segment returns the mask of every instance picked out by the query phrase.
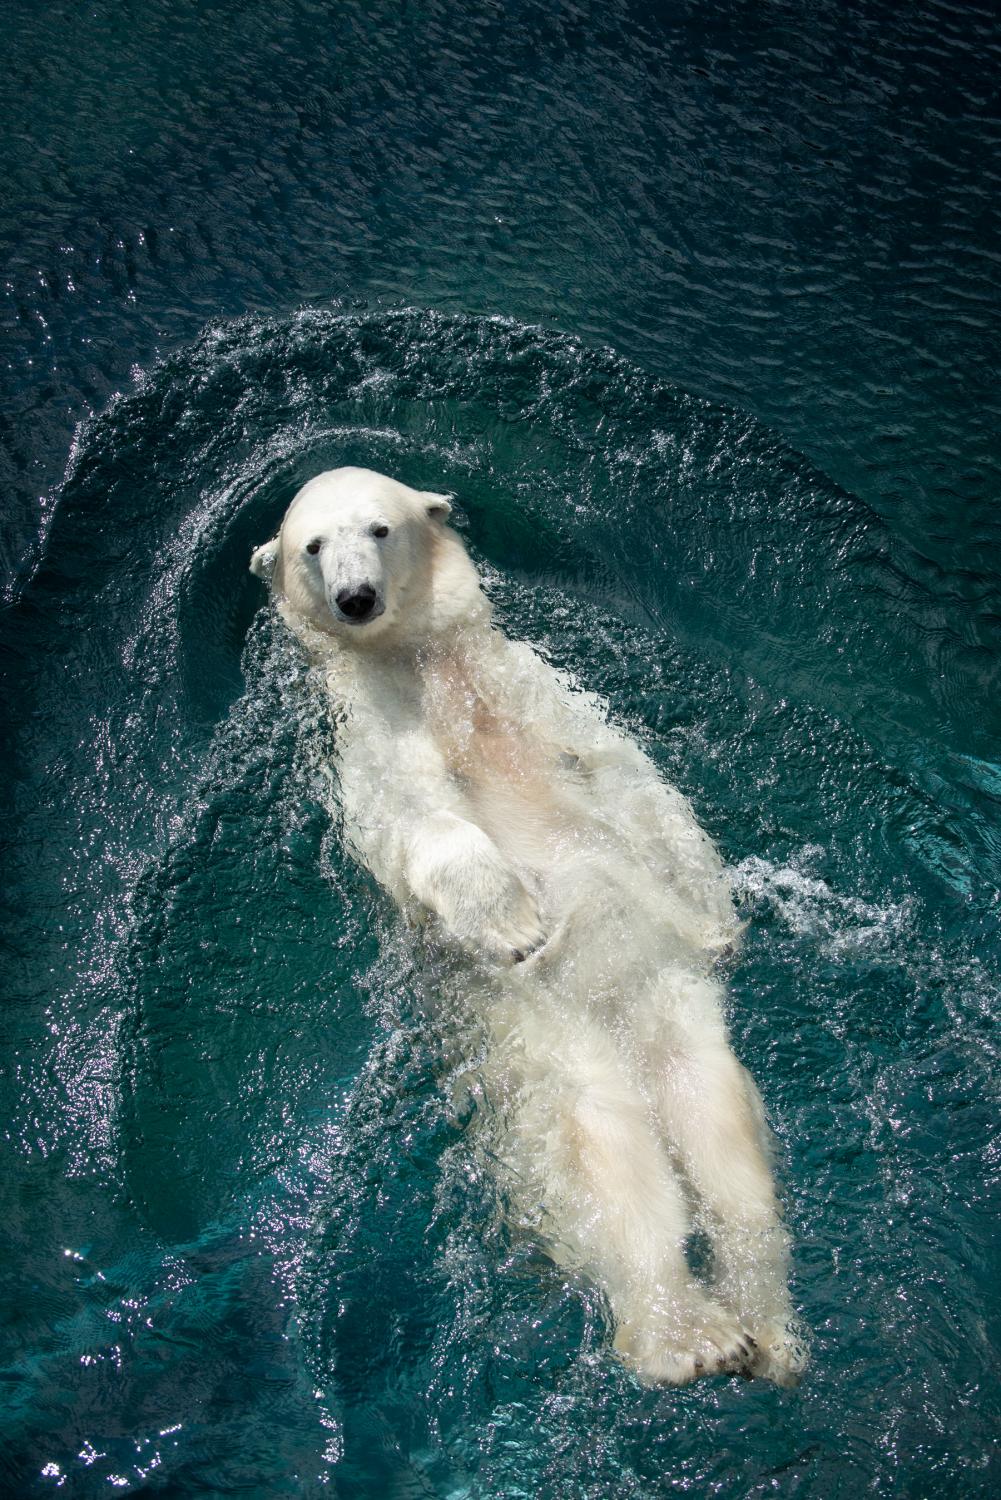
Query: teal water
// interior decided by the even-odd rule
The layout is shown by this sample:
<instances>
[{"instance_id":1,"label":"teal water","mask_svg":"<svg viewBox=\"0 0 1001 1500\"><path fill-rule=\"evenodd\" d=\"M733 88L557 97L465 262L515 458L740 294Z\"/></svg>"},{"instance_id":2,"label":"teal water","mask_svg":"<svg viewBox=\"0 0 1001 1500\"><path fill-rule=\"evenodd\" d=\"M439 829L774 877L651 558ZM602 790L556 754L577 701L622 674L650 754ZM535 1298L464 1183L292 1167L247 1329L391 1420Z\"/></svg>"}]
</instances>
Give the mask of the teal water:
<instances>
[{"instance_id":1,"label":"teal water","mask_svg":"<svg viewBox=\"0 0 1001 1500\"><path fill-rule=\"evenodd\" d=\"M985 1496L997 1488L999 867L997 450L990 389L993 230L988 75L999 48L989 14L928 6L891 28L886 7L755 8L315 7L190 9L180 4L15 12L6 210L11 350L3 407L6 554L3 1097L3 1493L355 1496ZM512 1233L449 1082L456 1062L434 1024L435 964L344 851L324 809L332 726L246 564L305 477L350 462L457 495L457 517L504 624L598 691L686 794L733 867L748 938L731 980L733 1036L768 1103L794 1247L793 1297L812 1333L813 1363L797 1391L723 1378L677 1391L644 1391L609 1356L601 1298Z\"/></svg>"}]
</instances>

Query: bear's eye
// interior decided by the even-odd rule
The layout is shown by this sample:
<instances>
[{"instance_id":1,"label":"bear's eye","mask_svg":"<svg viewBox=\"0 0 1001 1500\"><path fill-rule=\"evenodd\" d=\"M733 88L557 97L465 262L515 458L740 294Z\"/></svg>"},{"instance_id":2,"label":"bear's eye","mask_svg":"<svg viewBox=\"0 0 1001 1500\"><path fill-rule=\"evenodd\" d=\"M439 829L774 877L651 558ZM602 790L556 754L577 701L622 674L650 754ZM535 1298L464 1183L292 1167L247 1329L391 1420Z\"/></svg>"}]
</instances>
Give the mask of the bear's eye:
<instances>
[{"instance_id":1,"label":"bear's eye","mask_svg":"<svg viewBox=\"0 0 1001 1500\"><path fill-rule=\"evenodd\" d=\"M382 524L372 527L372 535L377 538L383 538L388 535L389 529L387 525Z\"/></svg>"},{"instance_id":2,"label":"bear's eye","mask_svg":"<svg viewBox=\"0 0 1001 1500\"><path fill-rule=\"evenodd\" d=\"M306 551L311 555L316 555L320 550L321 544L319 540L314 540L306 545Z\"/></svg>"}]
</instances>

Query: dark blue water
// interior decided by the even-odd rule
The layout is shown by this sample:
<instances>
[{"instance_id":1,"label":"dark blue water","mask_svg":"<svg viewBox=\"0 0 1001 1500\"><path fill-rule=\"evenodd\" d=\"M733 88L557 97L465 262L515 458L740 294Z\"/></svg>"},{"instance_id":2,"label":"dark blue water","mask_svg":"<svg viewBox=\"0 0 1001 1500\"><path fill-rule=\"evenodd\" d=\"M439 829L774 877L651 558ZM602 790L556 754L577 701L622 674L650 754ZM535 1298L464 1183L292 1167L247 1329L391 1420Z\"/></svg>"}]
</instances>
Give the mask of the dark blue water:
<instances>
[{"instance_id":1,"label":"dark blue water","mask_svg":"<svg viewBox=\"0 0 1001 1500\"><path fill-rule=\"evenodd\" d=\"M7 325L2 405L5 725L3 1101L3 1493L356 1496L987 1495L998 1485L997 1266L1001 584L998 413L998 16L986 7L865 5L191 4L9 6L2 209ZM324 809L331 730L297 653L266 609L245 564L305 477L338 463L361 463L458 496L457 515L504 622L600 693L693 802L732 866L749 933L732 981L734 1041L768 1102L794 1244L794 1299L813 1336L813 1364L796 1392L721 1378L680 1391L644 1392L609 1356L601 1298L511 1232L450 1085L457 1061L433 1025L434 967L344 851Z\"/></svg>"}]
</instances>

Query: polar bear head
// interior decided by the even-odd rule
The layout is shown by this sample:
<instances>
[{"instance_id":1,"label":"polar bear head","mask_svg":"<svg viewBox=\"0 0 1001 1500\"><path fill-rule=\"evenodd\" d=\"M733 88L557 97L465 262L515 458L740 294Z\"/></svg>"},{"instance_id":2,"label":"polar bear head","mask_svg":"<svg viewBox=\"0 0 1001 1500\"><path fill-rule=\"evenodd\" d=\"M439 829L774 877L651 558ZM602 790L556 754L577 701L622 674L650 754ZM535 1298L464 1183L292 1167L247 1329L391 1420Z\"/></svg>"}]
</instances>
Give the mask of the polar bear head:
<instances>
[{"instance_id":1,"label":"polar bear head","mask_svg":"<svg viewBox=\"0 0 1001 1500\"><path fill-rule=\"evenodd\" d=\"M362 645L391 637L418 641L482 616L487 609L477 576L459 537L445 525L451 509L447 496L417 490L371 470L342 468L318 474L295 495L277 536L253 552L250 567L255 574L268 579L290 624L302 623L347 644Z\"/></svg>"}]
</instances>

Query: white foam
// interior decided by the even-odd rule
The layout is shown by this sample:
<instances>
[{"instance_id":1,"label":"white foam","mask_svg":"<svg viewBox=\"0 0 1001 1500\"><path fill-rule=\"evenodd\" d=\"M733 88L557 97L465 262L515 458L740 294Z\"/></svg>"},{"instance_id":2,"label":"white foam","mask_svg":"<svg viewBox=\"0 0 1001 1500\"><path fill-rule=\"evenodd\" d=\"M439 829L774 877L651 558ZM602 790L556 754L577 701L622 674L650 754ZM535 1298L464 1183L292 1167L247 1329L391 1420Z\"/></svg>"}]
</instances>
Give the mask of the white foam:
<instances>
[{"instance_id":1,"label":"white foam","mask_svg":"<svg viewBox=\"0 0 1001 1500\"><path fill-rule=\"evenodd\" d=\"M834 890L825 880L809 871L808 865L825 851L815 845L805 845L788 864L778 864L758 856L750 856L732 869L733 888L738 900L748 903L765 903L794 936L814 941L828 957L853 957L865 951L885 948L909 926L912 904L910 900L880 904Z\"/></svg>"}]
</instances>

